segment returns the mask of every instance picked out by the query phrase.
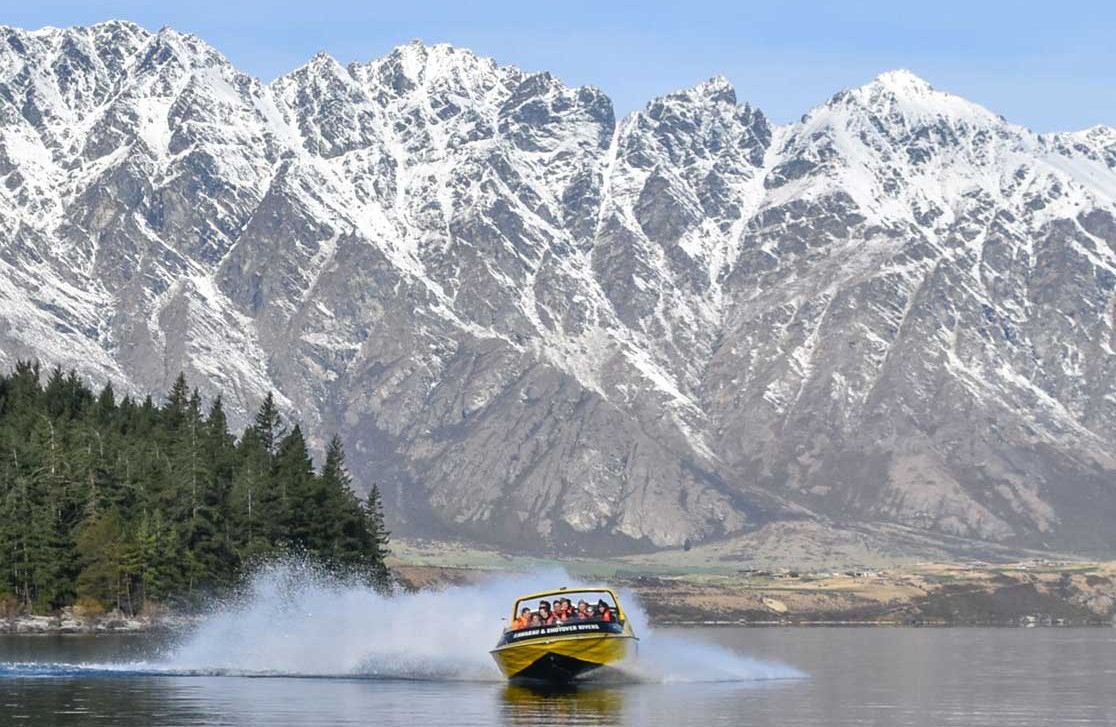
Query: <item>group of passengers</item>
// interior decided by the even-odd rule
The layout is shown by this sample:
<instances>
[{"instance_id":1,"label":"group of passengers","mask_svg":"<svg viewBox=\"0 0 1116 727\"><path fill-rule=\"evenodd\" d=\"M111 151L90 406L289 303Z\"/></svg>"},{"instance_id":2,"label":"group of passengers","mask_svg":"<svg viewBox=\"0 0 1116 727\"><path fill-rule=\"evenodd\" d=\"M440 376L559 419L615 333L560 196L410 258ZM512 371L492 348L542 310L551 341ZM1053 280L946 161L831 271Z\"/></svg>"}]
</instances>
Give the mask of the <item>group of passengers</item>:
<instances>
[{"instance_id":1,"label":"group of passengers","mask_svg":"<svg viewBox=\"0 0 1116 727\"><path fill-rule=\"evenodd\" d=\"M537 611L533 611L528 607L523 607L513 624L512 630L584 622L613 622L615 617L607 602L602 599L594 607L584 600L579 600L576 609L569 598L554 599L553 610L550 601L540 600Z\"/></svg>"}]
</instances>

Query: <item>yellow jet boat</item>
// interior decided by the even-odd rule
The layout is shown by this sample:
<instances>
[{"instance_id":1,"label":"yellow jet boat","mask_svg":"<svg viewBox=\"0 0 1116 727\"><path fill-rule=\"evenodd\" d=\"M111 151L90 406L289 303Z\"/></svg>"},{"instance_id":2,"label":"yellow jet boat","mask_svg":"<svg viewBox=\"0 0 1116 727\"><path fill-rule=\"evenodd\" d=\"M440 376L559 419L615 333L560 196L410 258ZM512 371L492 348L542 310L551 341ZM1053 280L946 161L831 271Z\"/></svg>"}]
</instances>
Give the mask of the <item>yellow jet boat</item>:
<instances>
[{"instance_id":1,"label":"yellow jet boat","mask_svg":"<svg viewBox=\"0 0 1116 727\"><path fill-rule=\"evenodd\" d=\"M607 588L573 589L563 588L521 596L515 603L510 624L491 653L502 673L512 681L523 682L569 683L634 656L638 640L614 592Z\"/></svg>"}]
</instances>

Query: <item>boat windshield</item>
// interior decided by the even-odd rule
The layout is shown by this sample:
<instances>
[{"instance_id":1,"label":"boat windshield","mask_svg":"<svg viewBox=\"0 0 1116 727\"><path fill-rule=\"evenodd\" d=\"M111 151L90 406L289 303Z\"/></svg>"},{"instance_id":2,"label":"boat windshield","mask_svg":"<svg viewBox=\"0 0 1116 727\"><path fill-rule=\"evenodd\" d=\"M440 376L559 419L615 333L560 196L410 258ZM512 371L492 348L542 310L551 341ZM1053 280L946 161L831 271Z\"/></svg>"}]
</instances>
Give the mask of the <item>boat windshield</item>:
<instances>
[{"instance_id":1,"label":"boat windshield","mask_svg":"<svg viewBox=\"0 0 1116 727\"><path fill-rule=\"evenodd\" d=\"M610 590L567 590L540 594L520 599L516 602L510 629L514 631L540 627L576 623L620 623L622 616L615 597Z\"/></svg>"}]
</instances>

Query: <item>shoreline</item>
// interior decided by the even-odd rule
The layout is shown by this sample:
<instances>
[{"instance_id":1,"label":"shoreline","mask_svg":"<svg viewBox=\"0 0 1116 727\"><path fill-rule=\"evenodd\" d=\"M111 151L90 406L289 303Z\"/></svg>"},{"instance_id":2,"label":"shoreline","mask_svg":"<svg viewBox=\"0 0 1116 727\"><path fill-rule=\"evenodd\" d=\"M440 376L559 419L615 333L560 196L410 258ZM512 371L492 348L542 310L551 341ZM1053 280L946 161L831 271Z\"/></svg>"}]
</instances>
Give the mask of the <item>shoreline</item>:
<instances>
[{"instance_id":1,"label":"shoreline","mask_svg":"<svg viewBox=\"0 0 1116 727\"><path fill-rule=\"evenodd\" d=\"M110 613L102 616L80 617L64 612L54 615L37 615L0 618L0 636L42 636L75 635L91 636L106 635L135 635L169 633L189 628L198 622L198 617L176 614L169 614L157 616L129 616L119 613Z\"/></svg>"},{"instance_id":2,"label":"shoreline","mask_svg":"<svg viewBox=\"0 0 1116 727\"><path fill-rule=\"evenodd\" d=\"M650 621L653 628L743 628L766 629L791 628L815 629L834 628L858 628L873 629L896 628L961 629L1002 629L1035 628L1109 629L1116 628L1116 622L1096 621L1054 623L1037 621L1007 622L1003 621L983 622L905 622L890 620L762 620L748 621L718 620L689 620L685 621ZM119 636L144 636L174 633L188 629L196 623L196 619L173 617L165 621L128 619L129 624L91 623L41 626L37 621L47 617L36 617L32 619L10 619L0 625L0 639L15 637L24 638L69 636L80 637Z\"/></svg>"},{"instance_id":3,"label":"shoreline","mask_svg":"<svg viewBox=\"0 0 1116 727\"><path fill-rule=\"evenodd\" d=\"M570 579L607 583L635 599L653 627L798 627L815 628L852 627L1013 628L1116 627L1116 562L1042 562L979 564L923 563L876 571L814 572L744 570L729 574L686 573L646 575L578 573L575 564L564 564ZM83 635L167 633L189 629L205 616L160 610L134 617L117 612L89 614L69 608L52 615L0 616L0 635ZM448 588L479 586L492 579L524 572L515 568L395 562L392 567L399 593L443 590Z\"/></svg>"}]
</instances>

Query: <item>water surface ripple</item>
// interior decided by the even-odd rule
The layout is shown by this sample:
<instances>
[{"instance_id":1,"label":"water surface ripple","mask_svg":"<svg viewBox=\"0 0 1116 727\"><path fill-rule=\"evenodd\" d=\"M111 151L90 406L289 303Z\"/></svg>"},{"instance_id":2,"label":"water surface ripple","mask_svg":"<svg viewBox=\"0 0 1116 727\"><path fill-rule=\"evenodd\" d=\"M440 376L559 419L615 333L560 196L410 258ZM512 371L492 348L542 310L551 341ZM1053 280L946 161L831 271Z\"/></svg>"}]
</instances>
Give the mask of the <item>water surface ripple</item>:
<instances>
[{"instance_id":1,"label":"water surface ripple","mask_svg":"<svg viewBox=\"0 0 1116 727\"><path fill-rule=\"evenodd\" d=\"M165 645L147 637L0 637L0 704L5 724L50 727L108 724L124 727L173 726L217 726L320 727L324 725L548 725L640 725L889 726L893 727L955 725L960 727L1116 725L1116 636L1104 629L1006 629L704 628L671 630L657 636L709 646L712 654L736 653L749 664L786 664L806 677L699 681L655 681L544 692L509 686L497 680L385 677L369 674L299 677L284 675L251 678L176 669Z\"/></svg>"}]
</instances>

